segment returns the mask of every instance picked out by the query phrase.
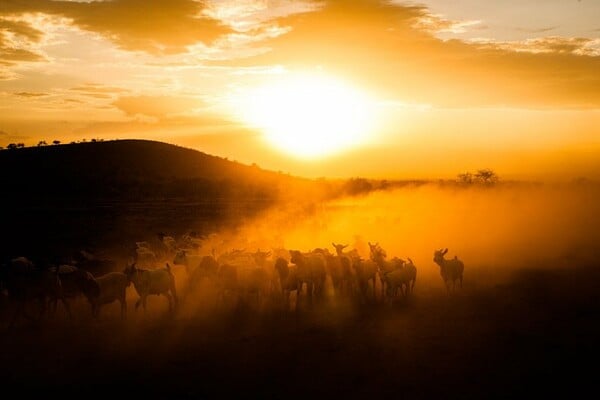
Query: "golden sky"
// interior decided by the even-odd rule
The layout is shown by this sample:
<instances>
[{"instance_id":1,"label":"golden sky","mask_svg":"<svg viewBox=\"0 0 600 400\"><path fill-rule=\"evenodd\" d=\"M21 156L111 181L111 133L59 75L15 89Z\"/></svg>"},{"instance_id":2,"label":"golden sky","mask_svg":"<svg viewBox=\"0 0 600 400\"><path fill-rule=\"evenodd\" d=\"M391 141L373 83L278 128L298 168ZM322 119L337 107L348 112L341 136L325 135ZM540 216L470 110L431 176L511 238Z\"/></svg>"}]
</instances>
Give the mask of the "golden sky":
<instances>
[{"instance_id":1,"label":"golden sky","mask_svg":"<svg viewBox=\"0 0 600 400\"><path fill-rule=\"evenodd\" d=\"M88 1L0 0L0 146L16 141L35 146L39 140L68 142L88 138L148 138L178 144L270 169L308 176L415 178L447 178L469 169L492 168L503 178L570 179L581 176L600 178L600 19L600 2L588 0L505 0L430 0L418 1L348 0L309 1L249 0L134 0Z\"/></svg>"}]
</instances>

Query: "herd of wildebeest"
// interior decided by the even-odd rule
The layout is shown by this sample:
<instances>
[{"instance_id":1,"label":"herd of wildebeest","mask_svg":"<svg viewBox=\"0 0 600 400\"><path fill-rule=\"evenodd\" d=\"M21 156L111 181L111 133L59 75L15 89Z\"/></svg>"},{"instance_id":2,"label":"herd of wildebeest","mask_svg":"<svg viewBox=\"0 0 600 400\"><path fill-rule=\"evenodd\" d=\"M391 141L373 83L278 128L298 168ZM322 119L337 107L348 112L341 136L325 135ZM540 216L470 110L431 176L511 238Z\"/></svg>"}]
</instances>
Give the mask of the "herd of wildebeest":
<instances>
[{"instance_id":1,"label":"herd of wildebeest","mask_svg":"<svg viewBox=\"0 0 600 400\"><path fill-rule=\"evenodd\" d=\"M54 312L60 303L71 318L70 302L78 297L88 300L93 318L98 318L102 306L119 301L121 308L121 318L127 318L127 289L132 285L137 295L135 310L141 305L145 311L148 296L164 296L168 301L169 311L174 313L181 302L208 288L214 292L214 306L242 302L259 307L267 299L274 300L285 311L297 310L300 299L313 306L330 297L350 299L364 304L368 302L393 304L396 299L407 299L413 292L417 278L417 268L410 258L389 257L385 249L377 243L369 243L370 257L362 257L356 249L345 251L348 246L332 242L334 253L327 248L315 248L309 251L279 248L273 248L269 251L238 249L232 248L218 255L214 247L206 246L202 238L187 234L179 239L160 233L156 242L136 242L128 262L120 266L115 260L98 257L86 251L81 251L63 263L36 263L24 256L12 258L0 266L0 282L1 306L10 312L3 312L9 319L7 326L11 327L22 318L39 320L45 315ZM462 287L464 264L458 257L444 258L449 249L434 250L433 261L440 267L440 274L449 292ZM185 290L177 286L173 266L184 267L186 278ZM30 312L33 303L35 315Z\"/></svg>"}]
</instances>

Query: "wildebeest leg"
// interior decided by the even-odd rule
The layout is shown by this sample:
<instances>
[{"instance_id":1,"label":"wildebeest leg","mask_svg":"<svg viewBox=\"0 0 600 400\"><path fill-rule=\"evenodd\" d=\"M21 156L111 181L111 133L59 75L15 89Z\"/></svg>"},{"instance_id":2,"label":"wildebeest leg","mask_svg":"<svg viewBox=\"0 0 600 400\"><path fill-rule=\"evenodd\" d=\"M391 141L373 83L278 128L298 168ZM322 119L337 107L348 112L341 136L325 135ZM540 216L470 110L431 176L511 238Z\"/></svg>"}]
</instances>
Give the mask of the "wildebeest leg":
<instances>
[{"instance_id":1,"label":"wildebeest leg","mask_svg":"<svg viewBox=\"0 0 600 400\"><path fill-rule=\"evenodd\" d=\"M58 299L59 298L55 297L50 300L49 301L49 313L53 315L57 314L56 313L58 301Z\"/></svg>"},{"instance_id":2,"label":"wildebeest leg","mask_svg":"<svg viewBox=\"0 0 600 400\"><path fill-rule=\"evenodd\" d=\"M214 293L213 304L213 310L217 310L219 307L221 294L221 290L218 286L216 289L216 292Z\"/></svg>"},{"instance_id":3,"label":"wildebeest leg","mask_svg":"<svg viewBox=\"0 0 600 400\"><path fill-rule=\"evenodd\" d=\"M289 311L290 305L290 292L286 291L288 290L283 290L283 303L285 312Z\"/></svg>"},{"instance_id":4,"label":"wildebeest leg","mask_svg":"<svg viewBox=\"0 0 600 400\"><path fill-rule=\"evenodd\" d=\"M141 295L140 298L136 301L135 305L135 309L136 311L142 302L143 297Z\"/></svg>"},{"instance_id":5,"label":"wildebeest leg","mask_svg":"<svg viewBox=\"0 0 600 400\"><path fill-rule=\"evenodd\" d=\"M124 296L120 299L121 309L121 319L125 319L126 317L127 309L127 305L125 296Z\"/></svg>"},{"instance_id":6,"label":"wildebeest leg","mask_svg":"<svg viewBox=\"0 0 600 400\"><path fill-rule=\"evenodd\" d=\"M297 286L296 297L296 308L297 310L300 303L301 296L303 289L304 283L303 281L299 281Z\"/></svg>"},{"instance_id":7,"label":"wildebeest leg","mask_svg":"<svg viewBox=\"0 0 600 400\"><path fill-rule=\"evenodd\" d=\"M463 278L461 275L460 280L460 287L462 290L463 284Z\"/></svg>"},{"instance_id":8,"label":"wildebeest leg","mask_svg":"<svg viewBox=\"0 0 600 400\"><path fill-rule=\"evenodd\" d=\"M374 303L377 302L377 278L374 274L373 276L373 301Z\"/></svg>"},{"instance_id":9,"label":"wildebeest leg","mask_svg":"<svg viewBox=\"0 0 600 400\"><path fill-rule=\"evenodd\" d=\"M173 300L173 306L174 308L177 307L178 303L178 299L174 281L171 282L170 289L169 289L171 293Z\"/></svg>"},{"instance_id":10,"label":"wildebeest leg","mask_svg":"<svg viewBox=\"0 0 600 400\"><path fill-rule=\"evenodd\" d=\"M46 300L45 298L41 298L37 300L40 306L40 310L37 319L37 321L41 320L47 310L47 305Z\"/></svg>"},{"instance_id":11,"label":"wildebeest leg","mask_svg":"<svg viewBox=\"0 0 600 400\"><path fill-rule=\"evenodd\" d=\"M9 323L8 328L9 330L13 328L17 321L19 317L23 314L24 314L24 302L22 301L18 301L17 304L15 311Z\"/></svg>"},{"instance_id":12,"label":"wildebeest leg","mask_svg":"<svg viewBox=\"0 0 600 400\"><path fill-rule=\"evenodd\" d=\"M65 298L61 298L61 301L64 306L65 309L69 320L73 319L72 318L72 314L70 308L70 306ZM58 302L55 302L55 308L54 313L56 310L56 303Z\"/></svg>"},{"instance_id":13,"label":"wildebeest leg","mask_svg":"<svg viewBox=\"0 0 600 400\"><path fill-rule=\"evenodd\" d=\"M165 292L164 295L168 300L169 304L169 310L170 312L173 311L173 306L172 301L173 303L172 296L167 292Z\"/></svg>"}]
</instances>

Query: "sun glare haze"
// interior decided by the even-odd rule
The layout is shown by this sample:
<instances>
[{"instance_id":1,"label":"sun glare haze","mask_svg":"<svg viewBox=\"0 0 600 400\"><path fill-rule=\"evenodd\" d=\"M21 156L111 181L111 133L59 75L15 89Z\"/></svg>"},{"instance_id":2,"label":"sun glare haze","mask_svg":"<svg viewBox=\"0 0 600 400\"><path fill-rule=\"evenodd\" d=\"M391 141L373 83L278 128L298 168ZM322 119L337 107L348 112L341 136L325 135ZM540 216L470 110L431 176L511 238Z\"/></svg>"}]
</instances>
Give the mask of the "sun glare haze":
<instances>
[{"instance_id":1,"label":"sun glare haze","mask_svg":"<svg viewBox=\"0 0 600 400\"><path fill-rule=\"evenodd\" d=\"M366 94L348 84L322 74L285 74L276 76L263 85L248 90L243 96L240 106L241 117L247 124L262 131L266 142L275 148L295 157L310 159L324 157L357 147L364 143L373 132L375 113L375 103Z\"/></svg>"}]
</instances>

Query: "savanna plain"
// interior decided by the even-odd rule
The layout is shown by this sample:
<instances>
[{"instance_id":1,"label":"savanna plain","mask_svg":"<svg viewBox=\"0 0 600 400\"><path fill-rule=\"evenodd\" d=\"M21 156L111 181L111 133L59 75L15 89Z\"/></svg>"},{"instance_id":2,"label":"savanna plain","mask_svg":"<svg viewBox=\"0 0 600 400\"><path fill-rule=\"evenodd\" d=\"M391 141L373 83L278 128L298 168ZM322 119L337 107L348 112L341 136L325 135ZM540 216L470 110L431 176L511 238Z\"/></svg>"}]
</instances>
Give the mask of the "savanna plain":
<instances>
[{"instance_id":1,"label":"savanna plain","mask_svg":"<svg viewBox=\"0 0 600 400\"><path fill-rule=\"evenodd\" d=\"M54 393L70 397L118 397L127 392L146 398L226 398L251 395L257 398L376 398L509 398L558 394L579 397L594 387L600 329L599 185L585 180L570 183L500 182L490 185L443 182L408 182L328 197L306 183L288 182L280 195L256 206L239 206L247 200L235 198L219 211L206 216L195 200L174 202L159 200L142 203L118 202L98 207L49 206L63 221L48 223L26 206L11 205L17 215L36 214L17 238L7 239L20 253L5 248L4 255L31 257L39 263L85 265L82 259L108 260L108 271L89 271L96 278L110 270L121 272L133 268L154 270L168 267L177 292L171 310L167 297L149 294L145 307L136 305L140 296L134 284L127 285L125 315L117 301L103 305L98 316L92 313L91 301L84 294L67 299L70 311L60 302L38 319L39 303L28 300L22 315L13 320L17 307L5 289L1 298L0 369L3 391L22 395ZM361 282L363 270L372 259L375 244L387 262L398 258L417 267L413 289L383 289L387 271L377 267L372 278ZM279 257L293 273L302 262L289 256L296 250L305 257L324 259L325 274L321 287L308 283L288 288L286 280L274 266ZM464 265L463 280L444 282L443 268L433 260L436 250L448 261L459 259ZM255 291L244 285L244 263L264 266L266 284ZM326 260L346 257L350 279L344 284ZM219 260L215 275L193 274L203 256ZM223 265L238 265L236 284L223 284ZM51 259L32 250L58 248ZM337 254L335 244L347 246ZM154 254L148 260L145 248Z\"/></svg>"}]
</instances>

